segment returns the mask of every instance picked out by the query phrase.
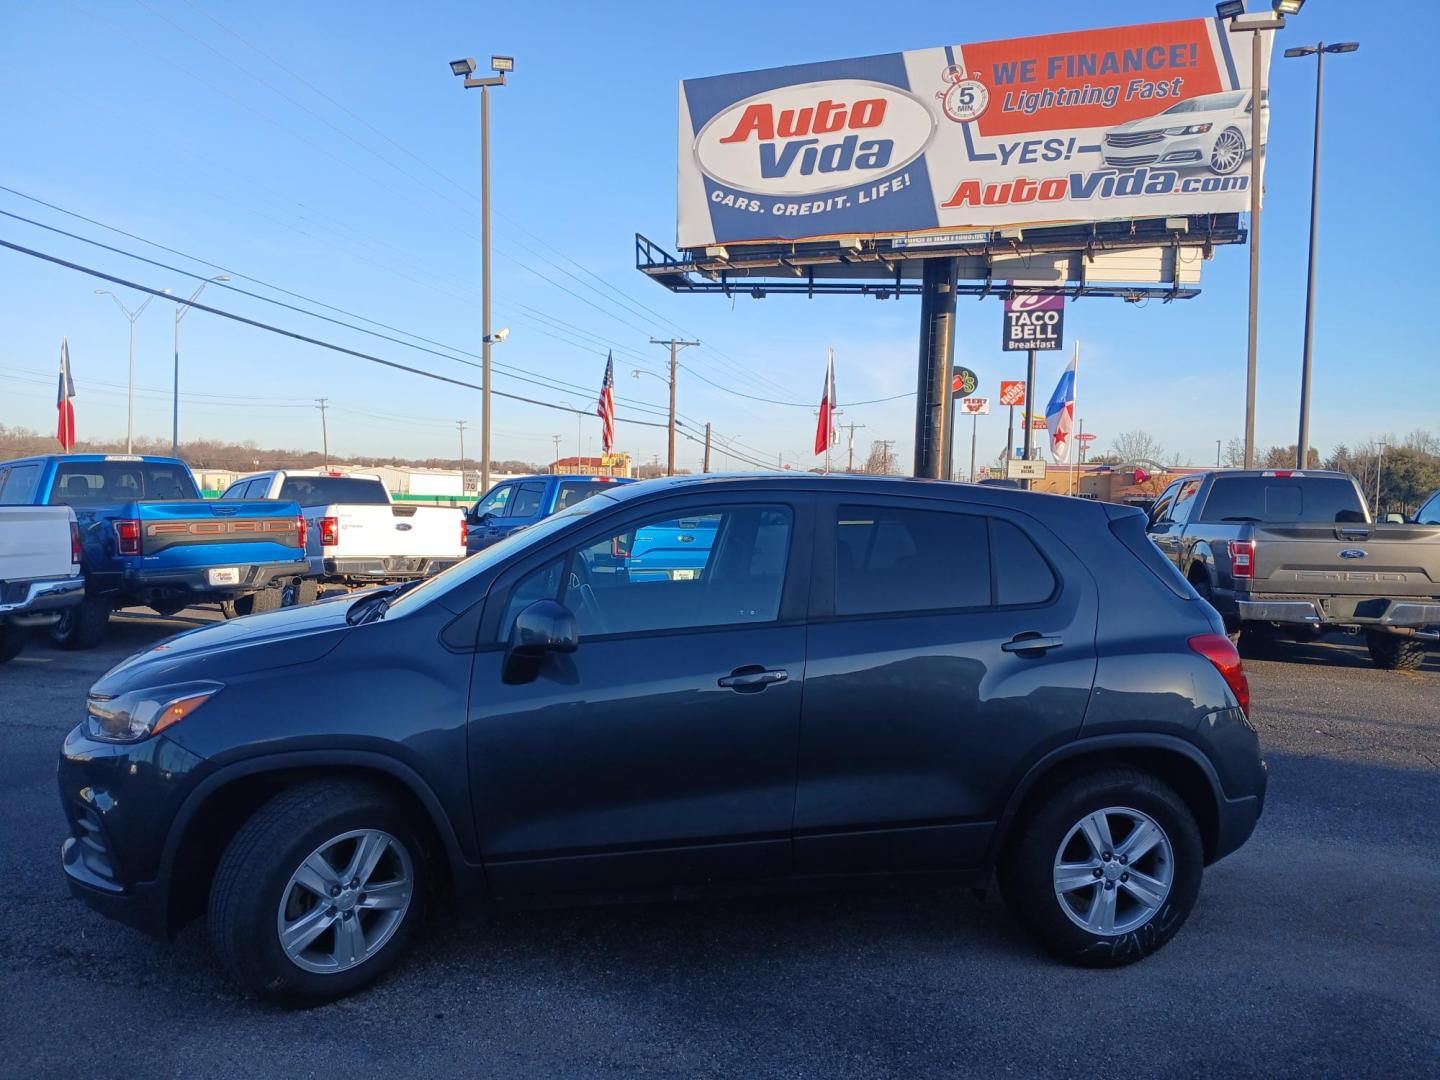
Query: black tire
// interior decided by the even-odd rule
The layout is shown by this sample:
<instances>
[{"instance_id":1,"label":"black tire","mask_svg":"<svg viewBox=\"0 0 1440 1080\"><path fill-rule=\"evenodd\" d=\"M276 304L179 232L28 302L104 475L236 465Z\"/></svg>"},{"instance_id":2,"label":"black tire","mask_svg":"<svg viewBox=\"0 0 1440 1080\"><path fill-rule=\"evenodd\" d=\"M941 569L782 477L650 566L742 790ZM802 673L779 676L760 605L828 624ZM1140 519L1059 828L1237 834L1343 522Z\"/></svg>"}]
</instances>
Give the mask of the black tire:
<instances>
[{"instance_id":1,"label":"black tire","mask_svg":"<svg viewBox=\"0 0 1440 1080\"><path fill-rule=\"evenodd\" d=\"M1279 643L1277 635L1273 628L1266 624L1257 625L1253 624L1242 628L1234 640L1243 658L1264 658L1274 656Z\"/></svg>"},{"instance_id":2,"label":"black tire","mask_svg":"<svg viewBox=\"0 0 1440 1080\"><path fill-rule=\"evenodd\" d=\"M26 629L7 624L0 624L0 665L13 659L21 652L29 635Z\"/></svg>"},{"instance_id":3,"label":"black tire","mask_svg":"<svg viewBox=\"0 0 1440 1080\"><path fill-rule=\"evenodd\" d=\"M242 614L237 608L237 600L227 600L220 602L219 606L223 616L226 620L238 617Z\"/></svg>"},{"instance_id":4,"label":"black tire","mask_svg":"<svg viewBox=\"0 0 1440 1080\"><path fill-rule=\"evenodd\" d=\"M236 601L238 611L242 600L249 599L249 613L256 614L277 610L284 606L285 590L283 586L273 586L248 595L250 596Z\"/></svg>"},{"instance_id":5,"label":"black tire","mask_svg":"<svg viewBox=\"0 0 1440 1080\"><path fill-rule=\"evenodd\" d=\"M65 609L57 622L50 626L49 633L54 643L63 649L72 650L90 649L101 643L107 634L111 606L106 598L87 595L81 603Z\"/></svg>"},{"instance_id":6,"label":"black tire","mask_svg":"<svg viewBox=\"0 0 1440 1080\"><path fill-rule=\"evenodd\" d=\"M1366 636L1367 647L1374 664L1383 670L1408 671L1418 670L1424 662L1427 649L1426 642L1402 635L1370 632Z\"/></svg>"},{"instance_id":7,"label":"black tire","mask_svg":"<svg viewBox=\"0 0 1440 1080\"><path fill-rule=\"evenodd\" d=\"M1203 875L1204 853L1200 834L1190 809L1173 789L1153 775L1139 770L1116 768L1077 778L1043 801L1016 826L1000 866L999 881L1007 903L1017 920L1057 958L1084 967L1112 967L1134 962L1160 949L1182 927L1195 903ZM1119 807L1139 811L1157 824L1170 844L1172 881L1163 901L1144 923L1112 936L1090 932L1067 915L1055 890L1054 864L1069 833L1080 821L1100 810Z\"/></svg>"},{"instance_id":8,"label":"black tire","mask_svg":"<svg viewBox=\"0 0 1440 1080\"><path fill-rule=\"evenodd\" d=\"M281 589L282 597L281 607L298 606L312 603L318 598L318 582L314 579L302 579L297 583L285 586Z\"/></svg>"},{"instance_id":9,"label":"black tire","mask_svg":"<svg viewBox=\"0 0 1440 1080\"><path fill-rule=\"evenodd\" d=\"M238 831L221 858L210 892L208 918L211 945L226 971L253 995L293 1009L321 1004L351 994L383 975L405 951L427 912L430 878L423 832L384 791L360 781L336 779L311 781L283 791L261 807ZM375 954L348 970L327 974L307 970L291 960L282 947L277 919L290 877L306 859L333 838L355 829L377 829L389 834L406 850L415 878L408 905L391 935Z\"/></svg>"}]
</instances>

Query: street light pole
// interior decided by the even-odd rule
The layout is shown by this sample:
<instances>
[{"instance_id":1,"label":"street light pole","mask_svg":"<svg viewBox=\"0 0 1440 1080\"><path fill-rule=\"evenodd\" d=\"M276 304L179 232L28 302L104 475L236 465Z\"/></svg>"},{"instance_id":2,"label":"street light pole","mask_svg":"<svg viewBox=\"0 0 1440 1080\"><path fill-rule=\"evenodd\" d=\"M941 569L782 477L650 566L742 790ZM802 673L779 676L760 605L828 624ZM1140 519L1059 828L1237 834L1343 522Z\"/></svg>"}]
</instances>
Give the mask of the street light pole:
<instances>
[{"instance_id":1,"label":"street light pole","mask_svg":"<svg viewBox=\"0 0 1440 1080\"><path fill-rule=\"evenodd\" d=\"M1315 55L1317 60L1309 243L1306 302L1301 380L1300 411L1296 468L1301 469L1308 467L1308 452L1310 445L1310 409L1316 262L1318 231L1318 184L1320 171L1323 70L1325 53L1354 52L1358 47L1358 42L1347 42L1328 45L1320 42L1315 45L1286 49L1283 55L1288 58Z\"/></svg>"},{"instance_id":2,"label":"street light pole","mask_svg":"<svg viewBox=\"0 0 1440 1080\"><path fill-rule=\"evenodd\" d=\"M222 274L203 281L185 302L177 305L175 313L173 353L174 357L172 410L172 457L178 457L178 408L180 357L180 327L181 321L192 305L210 282L224 283L231 280L228 275Z\"/></svg>"},{"instance_id":3,"label":"street light pole","mask_svg":"<svg viewBox=\"0 0 1440 1080\"><path fill-rule=\"evenodd\" d=\"M133 453L133 404L135 345L135 323L143 312L155 298L155 294L151 294L132 312L112 291L101 289L95 289L96 295L108 295L129 321L129 354L127 396L127 434L126 453Z\"/></svg>"},{"instance_id":4,"label":"street light pole","mask_svg":"<svg viewBox=\"0 0 1440 1080\"><path fill-rule=\"evenodd\" d=\"M1217 15L1229 21L1229 33L1251 33L1251 117L1249 143L1250 161L1250 224L1249 228L1250 264L1244 453L1246 469L1253 468L1255 457L1256 389L1258 352L1258 333L1263 145L1263 117L1266 105L1261 32L1280 30L1286 24L1282 6L1294 13L1304 0L1276 0L1276 9L1271 12L1245 13L1242 0L1227 0L1217 5Z\"/></svg>"},{"instance_id":5,"label":"street light pole","mask_svg":"<svg viewBox=\"0 0 1440 1080\"><path fill-rule=\"evenodd\" d=\"M450 66L453 75L464 77L464 87L481 89L482 277L482 424L481 447L481 493L488 491L490 483L491 449L491 345L505 338L491 333L491 257L489 135L489 88L506 84L506 73L514 71L514 57L491 56L492 69L497 75L475 79L476 64L473 58L451 61Z\"/></svg>"}]
</instances>

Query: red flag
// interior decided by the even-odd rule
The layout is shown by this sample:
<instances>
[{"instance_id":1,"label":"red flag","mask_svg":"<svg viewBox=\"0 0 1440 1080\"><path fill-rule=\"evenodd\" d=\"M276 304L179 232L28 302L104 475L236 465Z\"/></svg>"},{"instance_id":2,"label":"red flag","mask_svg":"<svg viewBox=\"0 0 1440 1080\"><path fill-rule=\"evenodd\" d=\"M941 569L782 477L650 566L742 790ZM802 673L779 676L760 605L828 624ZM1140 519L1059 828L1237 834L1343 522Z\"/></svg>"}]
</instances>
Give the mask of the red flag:
<instances>
[{"instance_id":1,"label":"red flag","mask_svg":"<svg viewBox=\"0 0 1440 1080\"><path fill-rule=\"evenodd\" d=\"M62 337L62 343L57 398L58 419L57 424L57 438L65 452L69 452L75 443L75 421L73 405L75 394L68 353L68 341Z\"/></svg>"},{"instance_id":2,"label":"red flag","mask_svg":"<svg viewBox=\"0 0 1440 1080\"><path fill-rule=\"evenodd\" d=\"M607 354L607 363L597 406L597 414L602 420L602 445L603 453L608 456L613 449L615 438L615 407L613 387L613 354Z\"/></svg>"},{"instance_id":3,"label":"red flag","mask_svg":"<svg viewBox=\"0 0 1440 1080\"><path fill-rule=\"evenodd\" d=\"M819 417L815 440L815 451L817 455L824 454L831 445L833 434L833 420L835 401L835 393L833 367L833 347L829 352L824 390L819 409Z\"/></svg>"}]
</instances>

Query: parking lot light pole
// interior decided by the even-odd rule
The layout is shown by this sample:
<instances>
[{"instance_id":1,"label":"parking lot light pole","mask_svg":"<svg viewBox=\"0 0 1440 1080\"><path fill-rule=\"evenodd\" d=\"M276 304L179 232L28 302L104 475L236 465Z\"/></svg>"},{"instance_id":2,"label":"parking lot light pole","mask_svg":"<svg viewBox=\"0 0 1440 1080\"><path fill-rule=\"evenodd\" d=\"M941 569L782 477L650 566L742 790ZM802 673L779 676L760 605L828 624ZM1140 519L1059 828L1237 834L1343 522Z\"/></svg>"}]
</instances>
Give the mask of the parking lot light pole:
<instances>
[{"instance_id":1,"label":"parking lot light pole","mask_svg":"<svg viewBox=\"0 0 1440 1080\"><path fill-rule=\"evenodd\" d=\"M1327 45L1320 41L1317 45L1287 48L1283 55L1287 58L1315 55L1317 60L1308 266L1301 381L1300 410L1296 467L1303 470L1307 467L1310 442L1310 406L1312 371L1312 359L1318 208L1318 184L1320 169L1322 102L1324 54L1329 53L1348 53L1358 49L1358 42L1344 42Z\"/></svg>"},{"instance_id":2,"label":"parking lot light pole","mask_svg":"<svg viewBox=\"0 0 1440 1080\"><path fill-rule=\"evenodd\" d=\"M472 57L449 62L452 74L464 78L464 88L481 88L482 256L482 377L481 490L482 495L488 490L490 481L491 447L491 347L494 342L505 340L503 336L491 334L491 268L489 138L489 88L506 84L506 74L514 70L514 57L491 56L493 77L474 78L476 63Z\"/></svg>"},{"instance_id":3,"label":"parking lot light pole","mask_svg":"<svg viewBox=\"0 0 1440 1080\"><path fill-rule=\"evenodd\" d=\"M127 308L117 295L108 290L96 289L95 294L109 296L126 317L129 323L129 370L127 386L127 429L126 452L133 453L133 403L135 344L135 322L156 296L151 294L133 311Z\"/></svg>"},{"instance_id":4,"label":"parking lot light pole","mask_svg":"<svg viewBox=\"0 0 1440 1080\"><path fill-rule=\"evenodd\" d=\"M204 280L185 302L177 304L175 312L173 354L174 359L172 413L172 457L178 457L178 408L180 357L180 324L184 316L209 283L214 282L224 283L231 280L228 275L223 274Z\"/></svg>"},{"instance_id":5,"label":"parking lot light pole","mask_svg":"<svg viewBox=\"0 0 1440 1080\"><path fill-rule=\"evenodd\" d=\"M1245 426L1244 441L1245 468L1253 468L1255 459L1256 385L1257 380L1262 168L1263 152L1263 118L1265 95L1261 32L1280 30L1285 24L1284 11L1297 12L1303 0L1276 0L1275 11L1246 13L1242 0L1227 0L1216 5L1217 15L1229 21L1229 33L1251 33L1250 223L1249 227L1250 263Z\"/></svg>"}]
</instances>

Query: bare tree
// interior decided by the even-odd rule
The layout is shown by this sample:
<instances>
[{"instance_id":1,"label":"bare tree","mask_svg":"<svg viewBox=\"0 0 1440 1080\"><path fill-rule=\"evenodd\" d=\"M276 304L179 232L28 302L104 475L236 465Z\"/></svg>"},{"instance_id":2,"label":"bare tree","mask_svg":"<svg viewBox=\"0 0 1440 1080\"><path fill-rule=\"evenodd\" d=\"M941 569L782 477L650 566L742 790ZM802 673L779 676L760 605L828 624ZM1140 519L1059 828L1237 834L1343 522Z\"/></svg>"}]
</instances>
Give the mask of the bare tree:
<instances>
[{"instance_id":1,"label":"bare tree","mask_svg":"<svg viewBox=\"0 0 1440 1080\"><path fill-rule=\"evenodd\" d=\"M1111 449L1111 455L1126 463L1147 463L1164 464L1168 453L1162 444L1148 432L1139 429L1121 434L1116 438Z\"/></svg>"},{"instance_id":2,"label":"bare tree","mask_svg":"<svg viewBox=\"0 0 1440 1080\"><path fill-rule=\"evenodd\" d=\"M1245 464L1244 445L1243 441L1237 437L1231 437L1225 445L1222 461L1225 468L1243 468Z\"/></svg>"},{"instance_id":3,"label":"bare tree","mask_svg":"<svg viewBox=\"0 0 1440 1080\"><path fill-rule=\"evenodd\" d=\"M890 440L873 440L871 446L864 469L864 473L876 475L892 475L896 470L896 460L891 448L894 442Z\"/></svg>"}]
</instances>

